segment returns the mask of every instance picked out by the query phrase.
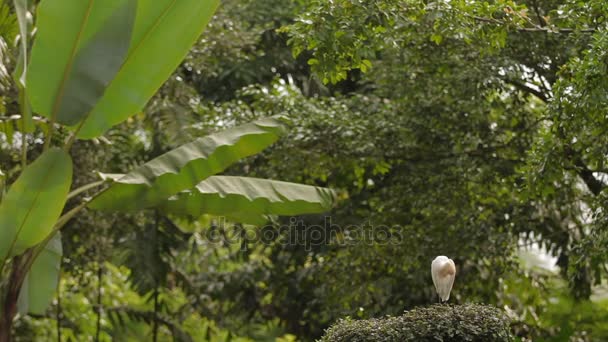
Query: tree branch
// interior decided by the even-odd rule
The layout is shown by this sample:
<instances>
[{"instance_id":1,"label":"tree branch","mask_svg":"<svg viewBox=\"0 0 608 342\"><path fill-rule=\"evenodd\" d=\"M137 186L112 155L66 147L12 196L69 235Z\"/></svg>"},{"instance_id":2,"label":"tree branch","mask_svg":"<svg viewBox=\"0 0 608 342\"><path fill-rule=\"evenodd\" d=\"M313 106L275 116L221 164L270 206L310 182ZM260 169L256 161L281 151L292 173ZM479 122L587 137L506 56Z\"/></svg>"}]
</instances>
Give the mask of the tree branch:
<instances>
[{"instance_id":1,"label":"tree branch","mask_svg":"<svg viewBox=\"0 0 608 342\"><path fill-rule=\"evenodd\" d=\"M577 174L578 174L587 186L592 193L597 196L604 189L605 185L593 175L593 171L589 169L580 156L570 147L566 147L565 151L567 156L571 159L576 169Z\"/></svg>"},{"instance_id":2,"label":"tree branch","mask_svg":"<svg viewBox=\"0 0 608 342\"><path fill-rule=\"evenodd\" d=\"M540 32L549 33L564 34L568 34L576 32L589 33L593 33L598 30L591 28L580 29L568 28L562 28L542 26L535 25L532 27L516 27L515 30L522 32ZM466 16L475 20L481 22L505 26L510 24L498 19L476 16L465 14Z\"/></svg>"},{"instance_id":3,"label":"tree branch","mask_svg":"<svg viewBox=\"0 0 608 342\"><path fill-rule=\"evenodd\" d=\"M541 27L546 27L546 23L545 19L541 15L537 0L533 0L532 2L533 8L534 11Z\"/></svg>"},{"instance_id":4,"label":"tree branch","mask_svg":"<svg viewBox=\"0 0 608 342\"><path fill-rule=\"evenodd\" d=\"M504 78L503 80L507 83L510 84L523 91L531 94L535 96L541 100L546 103L549 101L549 97L541 91L539 90L534 89L530 87L525 84L518 81Z\"/></svg>"}]
</instances>

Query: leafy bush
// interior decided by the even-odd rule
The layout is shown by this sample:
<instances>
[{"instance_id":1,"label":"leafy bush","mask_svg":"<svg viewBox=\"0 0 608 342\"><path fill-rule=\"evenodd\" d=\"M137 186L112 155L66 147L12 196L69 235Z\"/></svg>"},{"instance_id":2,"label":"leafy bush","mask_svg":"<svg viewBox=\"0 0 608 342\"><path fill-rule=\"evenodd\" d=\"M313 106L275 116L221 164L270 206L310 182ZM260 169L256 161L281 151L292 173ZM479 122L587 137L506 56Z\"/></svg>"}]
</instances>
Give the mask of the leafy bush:
<instances>
[{"instance_id":1,"label":"leafy bush","mask_svg":"<svg viewBox=\"0 0 608 342\"><path fill-rule=\"evenodd\" d=\"M509 326L510 321L504 313L495 307L477 304L455 305L443 305L437 304L429 307L415 309L407 312L403 316L364 320L342 319L328 329L321 342L411 341L513 341Z\"/></svg>"}]
</instances>

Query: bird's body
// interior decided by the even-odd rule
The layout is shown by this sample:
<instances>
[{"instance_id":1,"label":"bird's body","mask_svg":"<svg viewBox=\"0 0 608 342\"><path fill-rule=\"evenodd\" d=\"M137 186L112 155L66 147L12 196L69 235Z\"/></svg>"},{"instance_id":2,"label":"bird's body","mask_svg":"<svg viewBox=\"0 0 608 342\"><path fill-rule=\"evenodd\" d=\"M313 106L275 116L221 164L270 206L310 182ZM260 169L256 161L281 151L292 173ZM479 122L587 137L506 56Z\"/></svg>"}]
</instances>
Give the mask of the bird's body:
<instances>
[{"instance_id":1,"label":"bird's body","mask_svg":"<svg viewBox=\"0 0 608 342\"><path fill-rule=\"evenodd\" d=\"M432 277L435 288L439 297L442 302L445 302L449 300L451 290L454 282L456 271L455 265L453 261L445 256L437 256L433 261L431 267Z\"/></svg>"}]
</instances>

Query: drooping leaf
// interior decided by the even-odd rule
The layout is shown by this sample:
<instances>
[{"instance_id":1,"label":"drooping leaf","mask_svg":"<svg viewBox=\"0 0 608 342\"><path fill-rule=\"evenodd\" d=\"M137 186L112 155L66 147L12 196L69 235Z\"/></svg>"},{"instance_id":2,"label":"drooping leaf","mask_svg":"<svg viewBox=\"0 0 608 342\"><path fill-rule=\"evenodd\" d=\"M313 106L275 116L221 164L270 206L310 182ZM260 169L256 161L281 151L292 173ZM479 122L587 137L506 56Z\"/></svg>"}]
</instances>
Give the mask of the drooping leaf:
<instances>
[{"instance_id":1,"label":"drooping leaf","mask_svg":"<svg viewBox=\"0 0 608 342\"><path fill-rule=\"evenodd\" d=\"M26 249L43 241L50 233L55 223L62 212L71 183L72 175L72 162L70 156L61 149L51 149L42 154L39 158L25 168L19 177L11 186L0 206L0 257L19 254Z\"/></svg>"},{"instance_id":2,"label":"drooping leaf","mask_svg":"<svg viewBox=\"0 0 608 342\"><path fill-rule=\"evenodd\" d=\"M225 216L230 219L234 219L244 223L259 224L261 219L266 215L295 215L311 213L321 213L330 210L335 201L335 196L333 190L312 186L264 179L228 176L212 176L197 185L194 189L182 192L171 198L160 206L161 210L173 214L197 217L206 214L218 216Z\"/></svg>"},{"instance_id":3,"label":"drooping leaf","mask_svg":"<svg viewBox=\"0 0 608 342\"><path fill-rule=\"evenodd\" d=\"M191 189L206 178L222 171L235 162L245 157L258 153L277 140L284 131L284 125L276 118L266 118L201 138L177 148L142 165L114 182L108 189L90 203L89 207L96 209L126 211L141 209L155 206L181 191Z\"/></svg>"},{"instance_id":4,"label":"drooping leaf","mask_svg":"<svg viewBox=\"0 0 608 342\"><path fill-rule=\"evenodd\" d=\"M29 313L38 314L43 314L51 303L57 289L60 273L62 254L61 232L57 232L37 257L33 263L25 279L20 292L18 302L19 312L23 314Z\"/></svg>"},{"instance_id":5,"label":"drooping leaf","mask_svg":"<svg viewBox=\"0 0 608 342\"><path fill-rule=\"evenodd\" d=\"M121 69L108 87L104 95L87 119L79 133L79 138L93 138L102 134L112 126L121 122L140 111L146 103L160 87L180 63L211 18L220 0L138 0L138 13L133 34L133 38L127 59Z\"/></svg>"},{"instance_id":6,"label":"drooping leaf","mask_svg":"<svg viewBox=\"0 0 608 342\"><path fill-rule=\"evenodd\" d=\"M103 95L106 88L123 64L129 49L136 11L136 0L66 0L62 1L44 0L38 7L37 37L33 46L29 73L27 79L27 85L33 109L40 114L49 118L55 117L57 122L68 125L74 125L83 119L93 108Z\"/></svg>"}]
</instances>

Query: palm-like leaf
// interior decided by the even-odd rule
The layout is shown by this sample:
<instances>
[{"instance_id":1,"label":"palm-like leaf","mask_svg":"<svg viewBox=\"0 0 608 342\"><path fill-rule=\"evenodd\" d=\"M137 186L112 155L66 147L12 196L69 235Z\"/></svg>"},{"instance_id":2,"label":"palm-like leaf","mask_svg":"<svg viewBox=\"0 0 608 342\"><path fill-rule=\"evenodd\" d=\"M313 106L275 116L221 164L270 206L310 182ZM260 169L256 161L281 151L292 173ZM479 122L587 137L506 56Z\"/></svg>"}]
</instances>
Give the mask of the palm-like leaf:
<instances>
[{"instance_id":1,"label":"palm-like leaf","mask_svg":"<svg viewBox=\"0 0 608 342\"><path fill-rule=\"evenodd\" d=\"M106 88L122 66L130 45L136 10L136 0L83 1L79 0L59 1L46 0L39 5L37 24L39 32L32 49L32 55L27 80L27 86L33 109L42 115L54 119L63 124L74 125L83 119L103 96Z\"/></svg>"},{"instance_id":2,"label":"palm-like leaf","mask_svg":"<svg viewBox=\"0 0 608 342\"><path fill-rule=\"evenodd\" d=\"M308 213L321 213L330 210L335 201L335 193L329 189L299 184L255 178L227 176L212 176L197 185L194 189L183 192L171 198L160 206L163 211L174 214L198 217L204 214L223 216L239 222L257 224L264 223L267 215L296 215Z\"/></svg>"},{"instance_id":3,"label":"palm-like leaf","mask_svg":"<svg viewBox=\"0 0 608 342\"><path fill-rule=\"evenodd\" d=\"M94 209L125 211L142 209L156 206L172 196L184 190L190 189L206 178L222 171L232 164L245 157L258 153L277 140L284 131L284 125L276 118L266 118L201 138L166 153L142 165L114 182L107 190L90 203L90 207Z\"/></svg>"}]
</instances>

